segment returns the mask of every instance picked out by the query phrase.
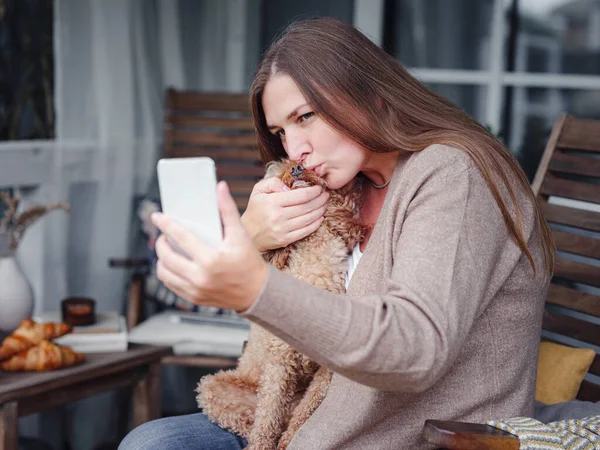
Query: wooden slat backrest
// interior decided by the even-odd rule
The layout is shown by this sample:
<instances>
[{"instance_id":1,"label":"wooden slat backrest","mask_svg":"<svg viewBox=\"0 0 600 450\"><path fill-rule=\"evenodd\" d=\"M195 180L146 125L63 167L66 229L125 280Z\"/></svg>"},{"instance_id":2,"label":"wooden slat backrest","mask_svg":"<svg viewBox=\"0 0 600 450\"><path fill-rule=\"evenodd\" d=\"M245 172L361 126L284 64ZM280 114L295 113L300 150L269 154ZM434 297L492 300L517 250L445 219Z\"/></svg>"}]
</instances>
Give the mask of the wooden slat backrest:
<instances>
[{"instance_id":1,"label":"wooden slat backrest","mask_svg":"<svg viewBox=\"0 0 600 450\"><path fill-rule=\"evenodd\" d=\"M600 318L600 296L585 292L582 285L589 286L591 291L600 288L600 211L600 174L600 121L580 120L564 114L556 122L536 174L532 187L539 200L544 216L551 226L558 253L553 278L548 291L543 322L544 333L542 339L574 345L600 347L600 322L593 321ZM443 449L475 449L504 450L520 448L518 436L487 425L457 422L447 422L427 420L422 434L428 442ZM578 399L596 402L600 401L600 385L590 381L584 381L577 395ZM593 375L600 376L600 357L597 353L589 371ZM590 208L590 204L599 206Z\"/></svg>"},{"instance_id":2,"label":"wooden slat backrest","mask_svg":"<svg viewBox=\"0 0 600 450\"><path fill-rule=\"evenodd\" d=\"M600 325L577 317L577 313L600 319L600 296L582 292L582 285L600 289L600 121L578 119L566 114L557 119L532 185L546 219L552 228L557 251L554 276L550 286L546 303L550 306L545 313L543 329L557 336L565 336L600 348ZM582 400L600 401L600 385L585 380L577 397ZM600 356L597 355L589 372L600 377ZM567 311L574 311L576 317L571 316Z\"/></svg>"},{"instance_id":3,"label":"wooden slat backrest","mask_svg":"<svg viewBox=\"0 0 600 450\"><path fill-rule=\"evenodd\" d=\"M164 123L164 154L165 158L207 156L215 159L218 179L227 181L236 202L241 211L245 209L252 188L257 180L263 176L264 172L258 151L254 127L249 111L248 94L216 93L206 93L169 89L167 93Z\"/></svg>"}]
</instances>

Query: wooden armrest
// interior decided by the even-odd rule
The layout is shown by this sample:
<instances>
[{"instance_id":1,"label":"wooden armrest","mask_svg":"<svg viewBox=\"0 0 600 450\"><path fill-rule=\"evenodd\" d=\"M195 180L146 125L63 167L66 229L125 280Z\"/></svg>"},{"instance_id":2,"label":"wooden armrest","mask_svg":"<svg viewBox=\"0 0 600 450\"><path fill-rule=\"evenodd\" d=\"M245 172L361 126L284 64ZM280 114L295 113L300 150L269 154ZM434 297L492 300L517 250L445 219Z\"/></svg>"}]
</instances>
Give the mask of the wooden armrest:
<instances>
[{"instance_id":1,"label":"wooden armrest","mask_svg":"<svg viewBox=\"0 0 600 450\"><path fill-rule=\"evenodd\" d=\"M520 445L517 436L489 425L481 424L447 421L426 420L423 432L423 436L426 441L442 448L452 450L518 450Z\"/></svg>"},{"instance_id":2,"label":"wooden armrest","mask_svg":"<svg viewBox=\"0 0 600 450\"><path fill-rule=\"evenodd\" d=\"M150 266L150 258L109 258L109 267L114 268L146 268Z\"/></svg>"}]
</instances>

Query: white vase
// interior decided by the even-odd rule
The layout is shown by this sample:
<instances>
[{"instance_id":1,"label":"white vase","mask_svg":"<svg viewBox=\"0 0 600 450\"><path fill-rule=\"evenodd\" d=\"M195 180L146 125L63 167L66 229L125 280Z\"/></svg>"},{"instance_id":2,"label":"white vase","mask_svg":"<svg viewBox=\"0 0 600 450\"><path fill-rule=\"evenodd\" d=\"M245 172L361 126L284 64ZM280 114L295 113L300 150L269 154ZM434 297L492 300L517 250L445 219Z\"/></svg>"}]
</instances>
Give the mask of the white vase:
<instances>
[{"instance_id":1,"label":"white vase","mask_svg":"<svg viewBox=\"0 0 600 450\"><path fill-rule=\"evenodd\" d=\"M9 334L16 329L22 320L31 316L33 312L34 300L33 291L30 284L25 276L10 247L10 234L6 232L0 232L0 332Z\"/></svg>"}]
</instances>

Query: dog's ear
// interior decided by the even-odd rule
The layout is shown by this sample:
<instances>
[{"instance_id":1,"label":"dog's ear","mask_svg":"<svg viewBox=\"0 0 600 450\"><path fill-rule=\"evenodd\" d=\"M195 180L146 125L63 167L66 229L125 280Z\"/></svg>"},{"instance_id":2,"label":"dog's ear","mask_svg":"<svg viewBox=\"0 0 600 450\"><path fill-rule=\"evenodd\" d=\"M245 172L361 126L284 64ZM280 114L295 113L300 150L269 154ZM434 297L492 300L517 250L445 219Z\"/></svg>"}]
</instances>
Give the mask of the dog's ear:
<instances>
[{"instance_id":1,"label":"dog's ear","mask_svg":"<svg viewBox=\"0 0 600 450\"><path fill-rule=\"evenodd\" d=\"M286 266L291 250L292 244L280 249L269 250L263 253L263 258L277 269L282 270Z\"/></svg>"},{"instance_id":2,"label":"dog's ear","mask_svg":"<svg viewBox=\"0 0 600 450\"><path fill-rule=\"evenodd\" d=\"M351 251L359 243L363 241L367 233L371 227L363 225L359 220L351 222L348 227L346 231L346 241L348 250Z\"/></svg>"},{"instance_id":3,"label":"dog's ear","mask_svg":"<svg viewBox=\"0 0 600 450\"><path fill-rule=\"evenodd\" d=\"M355 211L358 216L363 203L364 197L362 189L359 188L355 180L354 184L351 190L347 192L345 196L350 208Z\"/></svg>"},{"instance_id":4,"label":"dog's ear","mask_svg":"<svg viewBox=\"0 0 600 450\"><path fill-rule=\"evenodd\" d=\"M338 221L336 216L328 218L328 225L333 232L340 236L346 245L347 249L350 251L360 242L364 239L369 229L370 228L366 226L361 222L359 217L347 218L349 217L340 217Z\"/></svg>"},{"instance_id":5,"label":"dog's ear","mask_svg":"<svg viewBox=\"0 0 600 450\"><path fill-rule=\"evenodd\" d=\"M339 235L347 245L348 250L352 250L356 244L363 240L369 228L362 224L360 217L360 210L363 200L363 193L356 183L351 183L342 189L331 192L331 196L328 203L328 207L326 213L328 225L332 231Z\"/></svg>"},{"instance_id":6,"label":"dog's ear","mask_svg":"<svg viewBox=\"0 0 600 450\"><path fill-rule=\"evenodd\" d=\"M266 170L264 178L269 178L276 177L280 178L286 170L290 163L288 159L284 159L280 161L272 161L268 163L265 168Z\"/></svg>"}]
</instances>

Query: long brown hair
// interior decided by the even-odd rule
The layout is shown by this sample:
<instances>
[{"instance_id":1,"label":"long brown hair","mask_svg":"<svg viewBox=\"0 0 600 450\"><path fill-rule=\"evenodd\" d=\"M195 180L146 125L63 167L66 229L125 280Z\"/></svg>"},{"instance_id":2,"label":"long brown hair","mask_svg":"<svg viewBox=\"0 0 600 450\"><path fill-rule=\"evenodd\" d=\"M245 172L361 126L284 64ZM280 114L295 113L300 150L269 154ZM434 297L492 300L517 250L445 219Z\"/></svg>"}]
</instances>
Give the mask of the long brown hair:
<instances>
[{"instance_id":1,"label":"long brown hair","mask_svg":"<svg viewBox=\"0 0 600 450\"><path fill-rule=\"evenodd\" d=\"M258 136L260 150L263 161L267 162L285 155L280 139L269 132L262 106L262 92L273 73L285 73L294 80L314 110L335 129L365 148L373 152L420 151L435 143L455 144L470 155L488 184L512 235L531 263L535 275L536 270L533 257L527 246L523 228L521 209L511 183L516 181L533 203L544 252L544 265L549 274L553 272L554 248L552 236L524 173L515 159L502 143L461 109L424 86L406 71L398 61L377 46L352 26L339 20L330 18L319 18L295 22L289 26L263 57L252 84L250 94L250 106ZM501 188L508 194L515 218L511 217L510 208L501 196Z\"/></svg>"}]
</instances>

